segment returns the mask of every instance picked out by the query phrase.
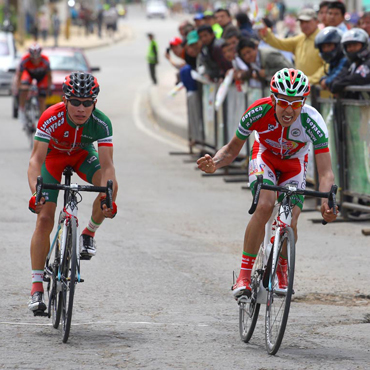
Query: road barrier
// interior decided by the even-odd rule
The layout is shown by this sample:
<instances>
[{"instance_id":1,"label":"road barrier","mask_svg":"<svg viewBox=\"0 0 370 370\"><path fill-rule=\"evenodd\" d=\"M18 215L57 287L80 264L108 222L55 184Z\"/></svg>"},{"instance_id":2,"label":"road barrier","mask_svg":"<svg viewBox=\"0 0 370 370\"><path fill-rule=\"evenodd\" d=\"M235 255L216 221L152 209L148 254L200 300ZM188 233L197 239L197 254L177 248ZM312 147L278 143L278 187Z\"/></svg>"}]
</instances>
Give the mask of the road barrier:
<instances>
[{"instance_id":1,"label":"road barrier","mask_svg":"<svg viewBox=\"0 0 370 370\"><path fill-rule=\"evenodd\" d=\"M312 105L321 113L327 125L329 134L329 144L332 160L332 166L336 181L339 186L338 201L344 219L348 219L350 210L355 210L370 213L370 86L350 86L345 90L361 94L362 99L346 99L342 96L335 97L316 86L312 86L312 92L307 100L307 104ZM189 117L189 139L204 153L215 154L221 147L229 142L237 130L240 118L248 107L256 100L268 95L270 91L266 88L256 88L248 86L244 91L238 91L234 84L230 86L224 102L216 112L215 103L219 83L212 84L200 84L197 94L188 99ZM318 190L318 184L312 145L309 156L309 165L307 171L307 184ZM246 159L254 140L253 134L246 141L245 148L241 152L239 159Z\"/></svg>"}]
</instances>

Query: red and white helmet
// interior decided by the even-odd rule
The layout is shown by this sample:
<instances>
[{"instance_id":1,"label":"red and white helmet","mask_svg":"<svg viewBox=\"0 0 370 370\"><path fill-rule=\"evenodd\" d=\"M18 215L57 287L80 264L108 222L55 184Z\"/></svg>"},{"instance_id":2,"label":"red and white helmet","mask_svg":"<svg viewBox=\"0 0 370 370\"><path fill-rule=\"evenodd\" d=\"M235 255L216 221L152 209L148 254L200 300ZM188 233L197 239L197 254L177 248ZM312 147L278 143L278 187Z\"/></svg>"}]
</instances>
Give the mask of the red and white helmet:
<instances>
[{"instance_id":1,"label":"red and white helmet","mask_svg":"<svg viewBox=\"0 0 370 370\"><path fill-rule=\"evenodd\" d=\"M298 96L305 97L310 94L310 85L307 76L301 71L297 69L289 68L284 68L275 73L275 74L272 78L270 84L270 90L274 95L279 94L290 96Z\"/></svg>"}]
</instances>

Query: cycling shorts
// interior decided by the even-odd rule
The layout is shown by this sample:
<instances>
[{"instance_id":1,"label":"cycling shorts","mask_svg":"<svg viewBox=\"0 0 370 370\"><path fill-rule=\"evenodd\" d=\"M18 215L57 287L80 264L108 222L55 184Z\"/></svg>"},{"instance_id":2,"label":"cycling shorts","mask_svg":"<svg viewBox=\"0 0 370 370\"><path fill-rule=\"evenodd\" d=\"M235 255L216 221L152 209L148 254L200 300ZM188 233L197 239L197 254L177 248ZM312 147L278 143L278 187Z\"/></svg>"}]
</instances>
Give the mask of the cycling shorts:
<instances>
[{"instance_id":1,"label":"cycling shorts","mask_svg":"<svg viewBox=\"0 0 370 370\"><path fill-rule=\"evenodd\" d=\"M48 83L48 76L47 74L39 81L37 81L38 93L40 97L46 97L47 93ZM24 85L31 85L33 78L26 69L22 72L21 79L21 84Z\"/></svg>"},{"instance_id":2,"label":"cycling shorts","mask_svg":"<svg viewBox=\"0 0 370 370\"><path fill-rule=\"evenodd\" d=\"M42 166L41 173L44 183L49 183L58 184L61 180L63 171L67 166L71 166L78 175L85 181L92 184L92 179L95 173L101 168L97 151L93 145L92 145L84 149L73 152L69 155L65 152L54 149L50 149ZM46 189L42 191L46 201L57 203L59 190L52 190Z\"/></svg>"},{"instance_id":3,"label":"cycling shorts","mask_svg":"<svg viewBox=\"0 0 370 370\"><path fill-rule=\"evenodd\" d=\"M252 191L254 194L254 184L257 178L257 175L263 175L263 182L268 184L284 186L286 184L290 183L296 185L298 189L305 189L306 185L306 176L308 157L308 153L301 158L297 158L283 159L279 156L274 154L255 140L249 160L249 180ZM297 206L302 209L304 201L304 196L300 195L296 195L292 197L292 204ZM282 200L284 194L278 192L278 201Z\"/></svg>"}]
</instances>

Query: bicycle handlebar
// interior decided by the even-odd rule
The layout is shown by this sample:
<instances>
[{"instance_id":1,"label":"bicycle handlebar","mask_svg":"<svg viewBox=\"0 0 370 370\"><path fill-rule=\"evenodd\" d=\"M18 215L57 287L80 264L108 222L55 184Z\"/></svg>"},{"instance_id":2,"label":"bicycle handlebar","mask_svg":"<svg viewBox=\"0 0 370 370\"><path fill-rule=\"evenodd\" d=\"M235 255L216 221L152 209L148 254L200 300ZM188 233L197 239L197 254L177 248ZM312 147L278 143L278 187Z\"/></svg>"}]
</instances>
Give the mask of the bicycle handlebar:
<instances>
[{"instance_id":1,"label":"bicycle handlebar","mask_svg":"<svg viewBox=\"0 0 370 370\"><path fill-rule=\"evenodd\" d=\"M107 208L112 208L113 200L113 181L108 179L106 187L99 186L85 185L70 184L72 185L58 184L44 184L42 176L38 176L37 180L36 191L36 206L42 197L42 189L59 190L70 190L78 192L80 191L93 192L106 193L106 202Z\"/></svg>"},{"instance_id":2,"label":"bicycle handlebar","mask_svg":"<svg viewBox=\"0 0 370 370\"><path fill-rule=\"evenodd\" d=\"M333 213L336 214L336 208L337 204L336 201L337 185L332 185L330 192L323 192L301 189L292 190L285 186L285 187L273 185L265 184L263 182L263 176L258 174L257 180L254 186L254 194L253 198L252 205L249 211L249 214L253 214L257 207L259 199L260 193L262 189L287 193L290 195L294 194L305 195L322 198L328 198L329 202L328 203L330 208L333 208ZM326 225L327 223L324 219L321 224Z\"/></svg>"}]
</instances>

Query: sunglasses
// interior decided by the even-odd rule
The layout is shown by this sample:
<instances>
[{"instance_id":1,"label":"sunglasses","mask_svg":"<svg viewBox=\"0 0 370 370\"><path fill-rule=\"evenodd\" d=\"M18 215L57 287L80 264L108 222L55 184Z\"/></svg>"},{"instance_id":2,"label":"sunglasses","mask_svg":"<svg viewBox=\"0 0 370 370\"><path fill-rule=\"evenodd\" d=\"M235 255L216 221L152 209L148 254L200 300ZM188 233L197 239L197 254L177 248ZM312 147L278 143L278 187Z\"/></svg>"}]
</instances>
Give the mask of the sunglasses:
<instances>
[{"instance_id":1,"label":"sunglasses","mask_svg":"<svg viewBox=\"0 0 370 370\"><path fill-rule=\"evenodd\" d=\"M283 109L287 109L290 105L294 111L295 110L298 109L302 107L304 102L304 99L297 101L290 102L286 100L275 97L276 104Z\"/></svg>"},{"instance_id":2,"label":"sunglasses","mask_svg":"<svg viewBox=\"0 0 370 370\"><path fill-rule=\"evenodd\" d=\"M68 99L68 102L70 102L72 106L78 107L79 106L82 104L85 108L90 107L95 103L93 100L89 100L83 101L76 99Z\"/></svg>"}]
</instances>

